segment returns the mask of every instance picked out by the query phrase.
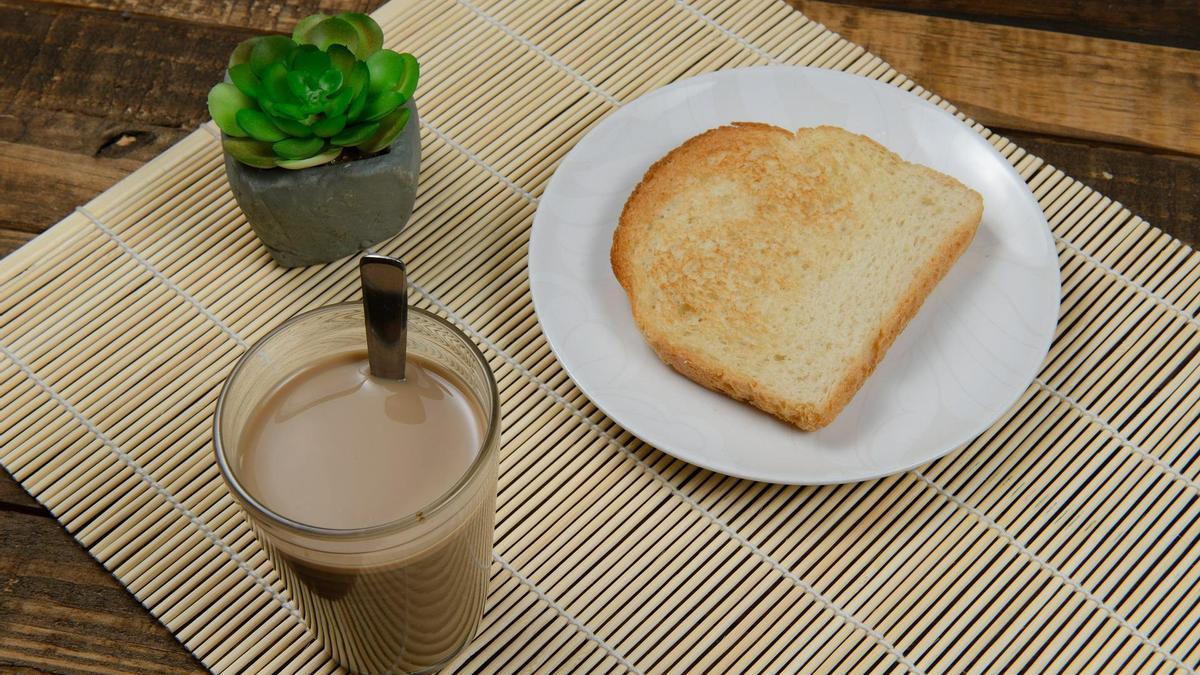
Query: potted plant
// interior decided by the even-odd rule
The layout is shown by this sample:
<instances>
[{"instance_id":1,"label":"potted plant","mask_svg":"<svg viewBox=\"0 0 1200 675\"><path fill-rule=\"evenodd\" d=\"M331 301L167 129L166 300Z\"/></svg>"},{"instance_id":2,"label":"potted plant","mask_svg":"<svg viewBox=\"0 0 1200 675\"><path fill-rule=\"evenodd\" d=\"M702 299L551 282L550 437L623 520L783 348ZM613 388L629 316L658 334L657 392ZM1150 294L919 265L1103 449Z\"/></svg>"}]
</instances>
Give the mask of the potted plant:
<instances>
[{"instance_id":1,"label":"potted plant","mask_svg":"<svg viewBox=\"0 0 1200 675\"><path fill-rule=\"evenodd\" d=\"M275 35L250 38L237 46L230 57L226 80L214 86L208 96L209 112L221 130L228 179L234 195L255 232L279 265L291 267L327 262L353 253L397 234L411 216L420 162L419 120L413 96L419 78L419 62L411 55L382 48L382 30L372 18L358 12L333 15L316 14L299 21L291 37Z\"/></svg>"}]
</instances>

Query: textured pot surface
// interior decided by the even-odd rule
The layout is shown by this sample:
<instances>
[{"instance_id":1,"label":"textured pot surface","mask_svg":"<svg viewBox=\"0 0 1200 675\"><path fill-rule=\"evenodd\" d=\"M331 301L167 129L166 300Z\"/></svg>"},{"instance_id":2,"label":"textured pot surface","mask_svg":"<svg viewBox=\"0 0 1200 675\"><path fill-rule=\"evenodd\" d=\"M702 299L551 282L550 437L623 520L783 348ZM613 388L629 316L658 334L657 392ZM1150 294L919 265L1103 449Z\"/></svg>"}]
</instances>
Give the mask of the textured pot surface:
<instances>
[{"instance_id":1,"label":"textured pot surface","mask_svg":"<svg viewBox=\"0 0 1200 675\"><path fill-rule=\"evenodd\" d=\"M230 186L249 223L277 263L288 268L327 262L352 254L397 234L410 218L416 193L421 154L419 124L415 102L411 99L406 105L411 111L410 119L387 153L366 159L322 165L301 170L261 169L246 166L226 154L225 163Z\"/></svg>"}]
</instances>

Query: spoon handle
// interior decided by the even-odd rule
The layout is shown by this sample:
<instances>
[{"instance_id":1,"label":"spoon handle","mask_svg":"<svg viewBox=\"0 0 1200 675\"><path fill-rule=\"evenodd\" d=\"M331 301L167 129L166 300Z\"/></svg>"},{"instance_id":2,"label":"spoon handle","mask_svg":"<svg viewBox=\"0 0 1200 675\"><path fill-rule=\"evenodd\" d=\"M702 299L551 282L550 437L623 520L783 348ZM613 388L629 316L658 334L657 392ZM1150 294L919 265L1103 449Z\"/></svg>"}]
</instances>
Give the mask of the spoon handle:
<instances>
[{"instance_id":1,"label":"spoon handle","mask_svg":"<svg viewBox=\"0 0 1200 675\"><path fill-rule=\"evenodd\" d=\"M399 380L405 379L408 311L405 264L398 259L376 254L365 254L359 264L366 332L369 364L371 373L377 377Z\"/></svg>"}]
</instances>

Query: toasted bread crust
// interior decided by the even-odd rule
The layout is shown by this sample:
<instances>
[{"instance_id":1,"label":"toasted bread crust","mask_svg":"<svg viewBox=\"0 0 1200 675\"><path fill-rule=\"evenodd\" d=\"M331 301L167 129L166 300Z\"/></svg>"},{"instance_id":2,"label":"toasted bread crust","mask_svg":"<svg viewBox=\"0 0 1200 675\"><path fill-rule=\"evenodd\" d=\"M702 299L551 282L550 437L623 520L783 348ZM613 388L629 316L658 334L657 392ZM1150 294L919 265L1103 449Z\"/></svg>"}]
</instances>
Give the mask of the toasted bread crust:
<instances>
[{"instance_id":1,"label":"toasted bread crust","mask_svg":"<svg viewBox=\"0 0 1200 675\"><path fill-rule=\"evenodd\" d=\"M902 296L893 314L882 321L878 333L867 349L853 363L825 401L816 404L793 401L772 391L753 377L737 371L671 339L672 335L643 313L634 260L639 242L649 235L651 218L666 198L670 181L663 178L677 171L686 171L688 158L697 152L708 153L735 149L744 144L746 134L782 135L794 139L792 132L770 125L758 123L736 123L707 131L688 140L652 165L626 202L613 238L610 260L614 274L628 296L636 325L659 358L686 377L710 389L748 403L803 430L817 430L831 423L861 388L894 341L917 312L926 298L970 244L982 216L982 199L977 200L977 210L962 219L937 250L930 264L921 271ZM962 189L961 184L949 177L919 165L912 164L939 182ZM874 141L864 136L868 142L891 157L895 155Z\"/></svg>"},{"instance_id":2,"label":"toasted bread crust","mask_svg":"<svg viewBox=\"0 0 1200 675\"><path fill-rule=\"evenodd\" d=\"M778 134L790 137L791 133L781 128L766 124L751 122L736 122L729 125L712 129L689 139L653 164L628 198L621 214L610 251L610 263L617 279L627 293L632 293L633 268L631 248L638 233L638 223L643 223L650 212L656 208L663 196L656 187L660 177L677 169L685 168L684 156L693 150L716 151L731 148L732 140L727 136L730 129L759 131L771 134Z\"/></svg>"}]
</instances>

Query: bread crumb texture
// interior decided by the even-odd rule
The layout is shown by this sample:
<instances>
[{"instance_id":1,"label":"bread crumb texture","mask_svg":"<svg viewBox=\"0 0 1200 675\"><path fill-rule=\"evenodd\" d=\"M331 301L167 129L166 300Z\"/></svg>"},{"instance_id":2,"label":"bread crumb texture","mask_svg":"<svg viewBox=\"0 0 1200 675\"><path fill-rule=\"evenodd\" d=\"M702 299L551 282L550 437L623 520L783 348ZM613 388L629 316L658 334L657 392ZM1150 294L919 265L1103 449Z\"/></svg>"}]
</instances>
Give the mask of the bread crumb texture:
<instances>
[{"instance_id":1,"label":"bread crumb texture","mask_svg":"<svg viewBox=\"0 0 1200 675\"><path fill-rule=\"evenodd\" d=\"M628 295L636 324L657 354L672 367L702 385L747 402L808 431L828 425L849 402L920 305L969 244L981 220L982 197L954 179L923 166L907 162L869 138L832 126L788 130L759 123L735 123L694 136L653 165L628 199L612 242L611 259L614 273Z\"/></svg>"}]
</instances>

